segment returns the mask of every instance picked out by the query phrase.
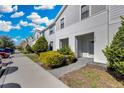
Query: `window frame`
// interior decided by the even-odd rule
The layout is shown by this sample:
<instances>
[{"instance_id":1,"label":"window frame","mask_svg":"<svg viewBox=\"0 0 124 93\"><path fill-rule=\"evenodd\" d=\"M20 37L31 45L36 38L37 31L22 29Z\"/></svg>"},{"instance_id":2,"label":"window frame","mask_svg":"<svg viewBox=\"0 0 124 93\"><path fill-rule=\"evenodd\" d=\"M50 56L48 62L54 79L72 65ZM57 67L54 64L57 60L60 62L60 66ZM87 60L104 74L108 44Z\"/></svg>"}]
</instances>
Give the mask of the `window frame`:
<instances>
[{"instance_id":1,"label":"window frame","mask_svg":"<svg viewBox=\"0 0 124 93\"><path fill-rule=\"evenodd\" d=\"M60 19L60 28L63 29L65 25L65 18L64 17Z\"/></svg>"},{"instance_id":2,"label":"window frame","mask_svg":"<svg viewBox=\"0 0 124 93\"><path fill-rule=\"evenodd\" d=\"M80 9L81 13L81 20L83 20L89 17L90 15L90 9L89 5L81 5L81 11ZM88 7L88 9L83 12L82 13L82 9L85 7ZM83 17L83 15L84 15L84 16Z\"/></svg>"}]
</instances>

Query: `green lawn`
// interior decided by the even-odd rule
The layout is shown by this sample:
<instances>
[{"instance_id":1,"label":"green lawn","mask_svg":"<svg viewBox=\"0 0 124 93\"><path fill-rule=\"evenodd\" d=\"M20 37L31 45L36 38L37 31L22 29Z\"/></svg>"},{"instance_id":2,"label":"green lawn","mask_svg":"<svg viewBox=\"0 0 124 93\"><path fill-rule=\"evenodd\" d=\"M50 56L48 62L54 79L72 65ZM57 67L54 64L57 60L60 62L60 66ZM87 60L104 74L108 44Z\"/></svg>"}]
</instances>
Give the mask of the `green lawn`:
<instances>
[{"instance_id":1,"label":"green lawn","mask_svg":"<svg viewBox=\"0 0 124 93\"><path fill-rule=\"evenodd\" d=\"M35 62L40 62L39 57L37 54L33 53L31 54L25 54L25 55Z\"/></svg>"},{"instance_id":2,"label":"green lawn","mask_svg":"<svg viewBox=\"0 0 124 93\"><path fill-rule=\"evenodd\" d=\"M102 69L100 69L94 66L89 65L76 71L74 71L64 75L65 76L60 77L60 81L61 80L70 87L75 88L120 88L124 87L123 85L108 73L104 70Z\"/></svg>"},{"instance_id":3,"label":"green lawn","mask_svg":"<svg viewBox=\"0 0 124 93\"><path fill-rule=\"evenodd\" d=\"M37 54L33 53L29 54L24 54L31 59L33 61L37 63L45 69L48 70L52 69L48 67L42 64L43 63L39 60L39 56Z\"/></svg>"}]
</instances>

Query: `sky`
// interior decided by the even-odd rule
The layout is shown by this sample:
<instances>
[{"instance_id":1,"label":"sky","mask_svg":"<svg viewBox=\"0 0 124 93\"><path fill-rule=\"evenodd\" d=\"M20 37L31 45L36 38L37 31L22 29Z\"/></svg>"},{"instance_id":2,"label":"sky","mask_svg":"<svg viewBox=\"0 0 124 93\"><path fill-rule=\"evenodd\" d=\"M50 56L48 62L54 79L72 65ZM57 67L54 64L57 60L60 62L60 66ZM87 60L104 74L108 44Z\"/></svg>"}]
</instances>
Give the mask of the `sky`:
<instances>
[{"instance_id":1,"label":"sky","mask_svg":"<svg viewBox=\"0 0 124 93\"><path fill-rule=\"evenodd\" d=\"M60 10L62 6L63 5L0 5L0 36L5 35L9 36L14 41L16 45L20 43L23 40L27 38L32 35L33 35L33 34L36 28L37 29L41 30L43 29L47 26L53 22L56 16Z\"/></svg>"}]
</instances>

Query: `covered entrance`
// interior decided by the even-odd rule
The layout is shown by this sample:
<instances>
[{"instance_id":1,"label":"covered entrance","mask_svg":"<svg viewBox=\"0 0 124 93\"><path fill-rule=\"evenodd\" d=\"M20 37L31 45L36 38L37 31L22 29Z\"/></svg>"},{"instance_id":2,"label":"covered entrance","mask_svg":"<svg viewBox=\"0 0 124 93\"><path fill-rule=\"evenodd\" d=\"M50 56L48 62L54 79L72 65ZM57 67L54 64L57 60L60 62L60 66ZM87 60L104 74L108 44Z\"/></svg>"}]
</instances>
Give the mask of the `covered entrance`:
<instances>
[{"instance_id":1,"label":"covered entrance","mask_svg":"<svg viewBox=\"0 0 124 93\"><path fill-rule=\"evenodd\" d=\"M94 56L94 33L89 33L87 34L81 35L76 37L76 45L77 57L80 58L85 57L89 58L93 58Z\"/></svg>"}]
</instances>

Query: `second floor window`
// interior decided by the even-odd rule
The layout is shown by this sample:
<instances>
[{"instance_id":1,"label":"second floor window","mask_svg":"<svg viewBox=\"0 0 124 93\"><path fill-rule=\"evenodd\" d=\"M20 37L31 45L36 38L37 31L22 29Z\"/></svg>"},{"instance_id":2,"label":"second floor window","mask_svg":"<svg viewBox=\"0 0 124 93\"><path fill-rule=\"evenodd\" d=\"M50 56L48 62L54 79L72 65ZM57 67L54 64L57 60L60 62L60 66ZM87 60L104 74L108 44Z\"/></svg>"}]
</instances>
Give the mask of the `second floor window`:
<instances>
[{"instance_id":1,"label":"second floor window","mask_svg":"<svg viewBox=\"0 0 124 93\"><path fill-rule=\"evenodd\" d=\"M87 5L82 5L81 8L81 20L86 18L89 17L89 6Z\"/></svg>"},{"instance_id":2,"label":"second floor window","mask_svg":"<svg viewBox=\"0 0 124 93\"><path fill-rule=\"evenodd\" d=\"M63 17L60 21L60 27L61 29L64 28L64 19Z\"/></svg>"},{"instance_id":3,"label":"second floor window","mask_svg":"<svg viewBox=\"0 0 124 93\"><path fill-rule=\"evenodd\" d=\"M52 26L49 30L49 33L50 35L54 33L55 29L54 25L53 28Z\"/></svg>"}]
</instances>

